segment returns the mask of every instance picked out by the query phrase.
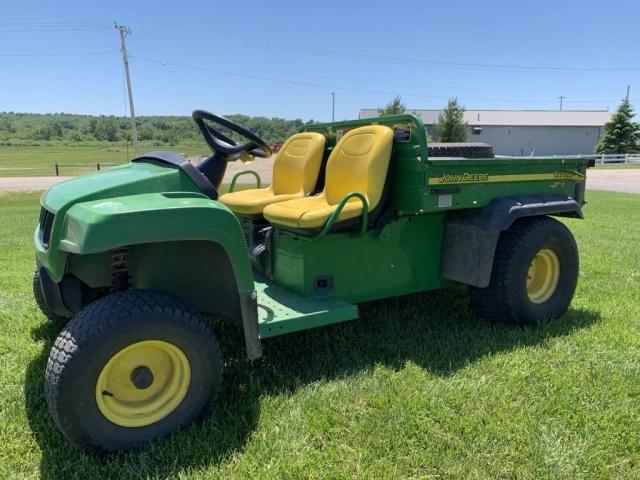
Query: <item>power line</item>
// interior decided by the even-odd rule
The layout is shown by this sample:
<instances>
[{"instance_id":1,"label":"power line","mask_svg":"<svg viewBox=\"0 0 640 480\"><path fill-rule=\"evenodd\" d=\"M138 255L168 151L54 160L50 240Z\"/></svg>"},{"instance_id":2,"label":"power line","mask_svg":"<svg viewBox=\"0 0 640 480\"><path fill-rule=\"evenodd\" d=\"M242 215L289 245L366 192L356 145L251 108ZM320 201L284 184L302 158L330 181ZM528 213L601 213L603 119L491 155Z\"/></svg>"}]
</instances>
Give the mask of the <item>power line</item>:
<instances>
[{"instance_id":1,"label":"power line","mask_svg":"<svg viewBox=\"0 0 640 480\"><path fill-rule=\"evenodd\" d=\"M377 62L415 65L434 66L463 69L481 69L495 71L502 71L509 70L545 73L575 73L579 72L604 73L626 73L632 71L640 71L640 66L587 66L583 67L506 64L460 62L432 59L424 59L394 56L374 55L362 53L340 51L275 44L267 42L261 42L262 47L299 51L325 56L354 60L363 60ZM152 26L141 26L147 29L197 36L201 36L218 39L223 38L230 40L236 44L244 40L240 37L212 35L207 33Z\"/></svg>"},{"instance_id":2,"label":"power line","mask_svg":"<svg viewBox=\"0 0 640 480\"><path fill-rule=\"evenodd\" d=\"M0 22L0 26L7 25L9 26L14 25L56 25L79 24L89 24L110 25L110 22L102 21L90 21L80 20L76 21L66 20L64 21L54 21L32 22Z\"/></svg>"},{"instance_id":3,"label":"power line","mask_svg":"<svg viewBox=\"0 0 640 480\"><path fill-rule=\"evenodd\" d=\"M389 86L404 86L421 88L438 89L466 90L477 91L497 91L520 92L552 93L558 89L524 89L504 88L470 87L451 85L425 84L416 83L380 81L320 75L306 75L295 73L296 77L317 78L345 82ZM53 57L58 56L96 56L115 55L119 52L34 52L30 53L0 53L0 57L10 58L11 57L45 57L49 56ZM616 92L620 89L577 90L562 90L574 93L607 92ZM153 61L150 59L145 59L141 57L140 60ZM131 55L132 59L135 56Z\"/></svg>"},{"instance_id":4,"label":"power line","mask_svg":"<svg viewBox=\"0 0 640 480\"><path fill-rule=\"evenodd\" d=\"M295 73L294 75L299 77L318 78L329 80L341 81L381 85L392 85L426 88L432 88L436 89L440 88L447 89L463 90L511 92L524 92L547 93L555 93L559 89L522 89L510 88L474 87L451 85L426 84L416 83L380 81L329 76L319 75L307 75ZM575 90L566 89L562 88L563 91L574 93L588 93L599 92L597 93L607 92L611 93L615 92L619 92L620 89Z\"/></svg>"},{"instance_id":5,"label":"power line","mask_svg":"<svg viewBox=\"0 0 640 480\"><path fill-rule=\"evenodd\" d=\"M268 43L262 42L262 47L299 51L325 56L345 59L389 63L461 69L478 69L494 71L523 71L543 73L561 72L568 73L617 73L640 72L640 66L586 66L582 67L508 64L461 62L444 60L377 55L363 53L339 51ZM0 22L0 33L39 32L107 30L110 26L108 22L100 21L52 21L48 22ZM213 35L206 33L165 28L153 26L145 26L141 28L191 35L230 39L236 44L243 39L237 37Z\"/></svg>"},{"instance_id":6,"label":"power line","mask_svg":"<svg viewBox=\"0 0 640 480\"><path fill-rule=\"evenodd\" d=\"M0 57L31 57L54 56L96 56L113 55L118 53L116 52L39 52L37 53L0 53Z\"/></svg>"},{"instance_id":7,"label":"power line","mask_svg":"<svg viewBox=\"0 0 640 480\"><path fill-rule=\"evenodd\" d=\"M540 89L489 88L485 87L470 87L451 85L423 84L417 83L380 81L320 75L306 75L295 73L296 77L317 78L328 80L377 85L382 85L405 86L423 88L436 88L462 90L493 91L527 92L550 93L557 91L557 89L550 90ZM35 52L31 53L0 53L0 57L24 57L57 56L87 56L114 55L118 52ZM620 89L577 90L569 90L563 89L563 90L574 93L607 92L616 92Z\"/></svg>"},{"instance_id":8,"label":"power line","mask_svg":"<svg viewBox=\"0 0 640 480\"><path fill-rule=\"evenodd\" d=\"M391 91L371 90L299 81L238 72L227 71L199 65L192 65L172 62L168 62L136 55L130 55L131 58L142 61L167 66L209 72L227 76L231 76L294 85L335 90L390 95L399 95L409 97L415 97L439 99L446 99L451 96L435 95L428 95L417 93ZM552 100L531 100L509 99L464 97L466 101L478 101L512 103L534 103L549 104L555 102ZM612 100L574 100L573 103L607 103Z\"/></svg>"},{"instance_id":9,"label":"power line","mask_svg":"<svg viewBox=\"0 0 640 480\"><path fill-rule=\"evenodd\" d=\"M110 28L110 23L103 21L47 21L43 22L0 22L0 33L18 33L41 32L64 32L87 31L92 31L105 30Z\"/></svg>"},{"instance_id":10,"label":"power line","mask_svg":"<svg viewBox=\"0 0 640 480\"><path fill-rule=\"evenodd\" d=\"M640 70L640 67L573 67L487 64L483 63L470 63L374 55L295 47L280 47L275 48L286 48L290 50L305 51L342 58L389 62L408 62L426 65L435 65L456 68L475 68L578 72L583 71L596 71L600 72L615 71ZM166 62L152 58L130 55L130 57L147 62L180 68L204 71L223 75L316 88L374 94L394 95L399 94L405 96L438 99L450 98L444 95L429 95L420 93L374 90L333 85L289 79L222 70L200 65L193 65L171 62ZM10 28L9 32L22 31L15 28L21 28L25 31L62 31L99 30L108 28L105 22L89 21L58 21L54 22L8 22L0 23L0 34L3 28ZM545 92L545 90L471 87L432 85L402 82L398 83L314 75L306 77L345 82L364 83L389 87L406 86L421 88L441 88L463 90L478 90L536 92ZM111 55L116 52L33 52L31 53L10 53L0 54L1 57L92 56ZM530 103L551 104L552 100L531 100L484 98L464 97L468 101L515 103ZM571 100L577 104L582 103L586 104L609 103L612 100ZM125 69L129 66L121 30L121 39ZM116 29L124 28L130 30L116 24ZM303 73L294 76L305 77ZM176 29L167 31L180 32ZM270 44L262 44L268 48ZM133 114L133 104L131 109Z\"/></svg>"},{"instance_id":11,"label":"power line","mask_svg":"<svg viewBox=\"0 0 640 480\"><path fill-rule=\"evenodd\" d=\"M62 27L40 28L0 28L0 33L20 33L43 32L64 32L87 31L95 31L106 30L110 27L88 27L79 27Z\"/></svg>"}]
</instances>

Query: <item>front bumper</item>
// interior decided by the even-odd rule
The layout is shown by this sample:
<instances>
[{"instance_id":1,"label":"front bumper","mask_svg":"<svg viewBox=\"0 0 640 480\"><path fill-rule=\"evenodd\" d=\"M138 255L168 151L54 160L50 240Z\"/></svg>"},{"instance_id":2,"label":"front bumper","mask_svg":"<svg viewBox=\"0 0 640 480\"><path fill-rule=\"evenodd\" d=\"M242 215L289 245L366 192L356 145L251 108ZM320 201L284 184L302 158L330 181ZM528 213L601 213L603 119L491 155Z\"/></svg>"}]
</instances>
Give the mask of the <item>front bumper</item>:
<instances>
[{"instance_id":1,"label":"front bumper","mask_svg":"<svg viewBox=\"0 0 640 480\"><path fill-rule=\"evenodd\" d=\"M37 261L37 268L39 275L40 287L47 307L53 313L62 317L72 317L75 313L79 312L82 306L82 286L80 281L75 277L71 275L65 275L60 282L54 282L45 268Z\"/></svg>"}]
</instances>

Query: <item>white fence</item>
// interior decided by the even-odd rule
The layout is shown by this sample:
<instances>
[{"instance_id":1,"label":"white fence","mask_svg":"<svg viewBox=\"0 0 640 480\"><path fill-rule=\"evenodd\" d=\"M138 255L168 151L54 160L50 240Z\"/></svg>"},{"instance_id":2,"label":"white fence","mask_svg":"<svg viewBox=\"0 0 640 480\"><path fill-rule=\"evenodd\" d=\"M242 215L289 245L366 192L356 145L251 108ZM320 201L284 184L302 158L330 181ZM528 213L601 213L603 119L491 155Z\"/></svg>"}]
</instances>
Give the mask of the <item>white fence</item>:
<instances>
[{"instance_id":1,"label":"white fence","mask_svg":"<svg viewBox=\"0 0 640 480\"><path fill-rule=\"evenodd\" d=\"M588 158L595 158L595 166L605 166L607 163L624 164L625 167L635 164L640 165L640 154L604 154L600 155L596 155Z\"/></svg>"}]
</instances>

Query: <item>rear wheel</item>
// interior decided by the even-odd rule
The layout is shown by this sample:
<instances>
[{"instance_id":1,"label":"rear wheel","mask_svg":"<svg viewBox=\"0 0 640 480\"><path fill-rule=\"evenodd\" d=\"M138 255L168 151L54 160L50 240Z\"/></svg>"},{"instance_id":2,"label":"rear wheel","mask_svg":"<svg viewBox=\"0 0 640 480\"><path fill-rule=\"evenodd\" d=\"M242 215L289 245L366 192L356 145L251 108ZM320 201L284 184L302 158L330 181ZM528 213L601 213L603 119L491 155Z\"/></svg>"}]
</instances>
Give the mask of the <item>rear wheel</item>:
<instances>
[{"instance_id":1,"label":"rear wheel","mask_svg":"<svg viewBox=\"0 0 640 480\"><path fill-rule=\"evenodd\" d=\"M128 450L169 434L185 426L202 414L217 397L221 388L223 360L218 342L208 323L188 305L176 298L160 292L128 290L114 294L96 301L84 309L62 330L51 351L45 376L45 389L48 406L55 423L67 438L77 445L107 451Z\"/></svg>"},{"instance_id":2,"label":"rear wheel","mask_svg":"<svg viewBox=\"0 0 640 480\"><path fill-rule=\"evenodd\" d=\"M566 312L571 302L577 283L579 265L577 248L574 238L566 226L554 219L547 217L535 217L518 220L500 237L496 250L490 284L485 288L470 287L471 305L479 316L514 324L531 324L544 319L557 318Z\"/></svg>"}]
</instances>

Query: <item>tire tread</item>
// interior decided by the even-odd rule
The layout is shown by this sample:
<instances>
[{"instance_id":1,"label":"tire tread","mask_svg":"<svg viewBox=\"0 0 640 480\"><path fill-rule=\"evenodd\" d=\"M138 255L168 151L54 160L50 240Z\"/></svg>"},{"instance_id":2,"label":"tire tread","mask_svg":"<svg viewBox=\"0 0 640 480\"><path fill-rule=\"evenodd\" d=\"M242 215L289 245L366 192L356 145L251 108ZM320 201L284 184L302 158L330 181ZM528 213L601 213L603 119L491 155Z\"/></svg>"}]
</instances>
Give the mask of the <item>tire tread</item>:
<instances>
[{"instance_id":1,"label":"tire tread","mask_svg":"<svg viewBox=\"0 0 640 480\"><path fill-rule=\"evenodd\" d=\"M546 228L559 225L571 235L563 224L548 216L537 216L519 219L507 230L501 234L496 249L490 283L486 288L469 287L471 306L479 317L486 318L506 323L517 324L528 323L521 320L517 314L515 306L509 302L509 292L516 282L514 264L520 259L519 255L536 233Z\"/></svg>"},{"instance_id":2,"label":"tire tread","mask_svg":"<svg viewBox=\"0 0 640 480\"><path fill-rule=\"evenodd\" d=\"M65 406L60 400L60 391L57 387L67 374L66 366L74 357L83 353L82 344L86 350L91 344L91 340L99 337L105 332L118 326L119 319L144 312L164 313L181 320L200 330L203 336L213 335L209 326L196 310L178 298L157 291L145 290L128 290L113 294L90 304L71 320L61 332L55 341L49 356L45 373L45 396L49 410L54 422L65 435L73 431L73 425L66 421L64 413ZM222 372L215 378L219 381L213 387L213 400L219 394L222 384ZM217 341L211 341L215 357L222 358L221 348Z\"/></svg>"}]
</instances>

